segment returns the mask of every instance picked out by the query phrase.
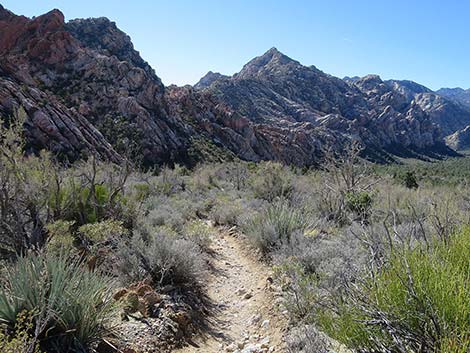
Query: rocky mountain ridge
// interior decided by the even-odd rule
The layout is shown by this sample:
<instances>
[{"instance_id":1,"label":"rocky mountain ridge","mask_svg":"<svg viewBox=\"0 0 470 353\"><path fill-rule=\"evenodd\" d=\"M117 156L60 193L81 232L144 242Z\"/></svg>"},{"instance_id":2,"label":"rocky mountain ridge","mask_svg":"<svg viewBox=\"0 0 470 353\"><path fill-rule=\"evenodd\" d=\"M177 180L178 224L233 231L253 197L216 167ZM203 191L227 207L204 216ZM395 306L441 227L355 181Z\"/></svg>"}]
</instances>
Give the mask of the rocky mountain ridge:
<instances>
[{"instance_id":1,"label":"rocky mountain ridge","mask_svg":"<svg viewBox=\"0 0 470 353\"><path fill-rule=\"evenodd\" d=\"M442 88L435 92L440 95L455 101L470 108L470 89L465 89L459 87L455 88Z\"/></svg>"},{"instance_id":2,"label":"rocky mountain ridge","mask_svg":"<svg viewBox=\"0 0 470 353\"><path fill-rule=\"evenodd\" d=\"M341 135L345 140L358 139L370 148L392 152L398 146L404 149L425 149L439 144L441 132L438 126L433 123L428 115L415 100L420 85L396 81L385 82L375 75L371 75L349 82L326 74L312 66L304 66L273 48L263 55L252 60L241 71L230 78L226 77L215 81L206 89L226 103L234 110L260 123L266 123L272 126L294 126L299 123L306 124L314 130L321 130L324 135L334 136L335 141ZM422 92L429 92L424 87L420 86ZM316 131L317 137L322 134Z\"/></svg>"},{"instance_id":3,"label":"rocky mountain ridge","mask_svg":"<svg viewBox=\"0 0 470 353\"><path fill-rule=\"evenodd\" d=\"M339 152L355 140L363 144L372 156L381 157L411 151L422 153L432 151L451 152L444 147L442 129L446 135L465 127L459 120L470 120L448 100L416 84L402 81L382 81L378 76L369 76L350 82L326 74L312 66L304 66L273 48L245 65L240 72L230 77L210 72L194 87L165 87L154 71L135 50L129 37L107 18L73 20L66 23L59 9L32 19L14 14L0 6L0 116L11 117L19 107L23 107L29 117L25 125L30 150L49 149L64 159L74 160L90 153L119 162L131 149L148 165L177 162L195 162L202 144L210 150L219 149L247 160L276 160L301 166L318 163L325 149L333 148ZM441 111L458 111L458 121L448 128L443 125L447 122Z\"/></svg>"}]
</instances>

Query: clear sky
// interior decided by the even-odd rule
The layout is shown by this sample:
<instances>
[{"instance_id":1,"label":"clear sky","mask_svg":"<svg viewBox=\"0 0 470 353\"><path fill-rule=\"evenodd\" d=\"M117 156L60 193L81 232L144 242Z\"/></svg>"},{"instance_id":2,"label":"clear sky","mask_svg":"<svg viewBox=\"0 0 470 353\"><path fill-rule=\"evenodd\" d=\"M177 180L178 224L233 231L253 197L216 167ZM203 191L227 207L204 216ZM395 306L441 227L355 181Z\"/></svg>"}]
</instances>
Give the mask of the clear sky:
<instances>
[{"instance_id":1,"label":"clear sky","mask_svg":"<svg viewBox=\"0 0 470 353\"><path fill-rule=\"evenodd\" d=\"M243 64L274 46L287 55L306 65L313 65L326 72L339 77L376 73L384 78L411 79L434 89L442 87L470 87L470 1L462 0L286 0L102 0L0 0L1 4L16 13L28 16L38 15L57 7L63 11L67 19L104 16L116 21L120 28L131 36L135 47L152 66L165 84L193 84L209 70L232 74L240 70Z\"/></svg>"}]
</instances>

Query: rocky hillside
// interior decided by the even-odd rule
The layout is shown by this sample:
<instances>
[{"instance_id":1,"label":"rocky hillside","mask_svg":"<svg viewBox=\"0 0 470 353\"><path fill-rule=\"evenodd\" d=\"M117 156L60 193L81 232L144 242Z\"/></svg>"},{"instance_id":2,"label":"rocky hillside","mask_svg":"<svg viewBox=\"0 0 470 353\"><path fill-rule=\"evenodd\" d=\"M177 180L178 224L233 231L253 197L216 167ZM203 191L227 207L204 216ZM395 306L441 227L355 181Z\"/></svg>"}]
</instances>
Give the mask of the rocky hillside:
<instances>
[{"instance_id":1,"label":"rocky hillside","mask_svg":"<svg viewBox=\"0 0 470 353\"><path fill-rule=\"evenodd\" d=\"M414 95L409 92L417 87L408 88L401 84L383 81L377 76L372 75L361 78L343 80L326 74L312 66L304 66L273 48L263 55L254 59L244 66L240 72L231 77L218 78L204 91L209 91L235 111L250 118L256 124L285 129L295 136L304 135L303 145L306 155L312 155L312 151L318 151L329 143L337 146L357 138L372 151L396 153L400 151L422 151L440 146L441 142L441 131L431 118L414 99ZM423 87L423 92L428 90Z\"/></svg>"},{"instance_id":2,"label":"rocky hillside","mask_svg":"<svg viewBox=\"0 0 470 353\"><path fill-rule=\"evenodd\" d=\"M464 106L458 102L448 98L412 81L401 81L391 80L387 83L395 89L405 94L409 102L410 101L414 100L419 107L428 114L433 123L439 125L444 135L449 135L469 125L470 121L470 109Z\"/></svg>"},{"instance_id":3,"label":"rocky hillside","mask_svg":"<svg viewBox=\"0 0 470 353\"><path fill-rule=\"evenodd\" d=\"M9 116L20 106L24 107L28 115L27 132L33 145L47 148L70 159L76 159L83 153L97 153L105 158L119 159L122 152L132 144L141 151L149 163L163 162L186 148L186 137L190 132L186 126L168 114L165 108L164 87L149 65L143 61L133 47L129 37L119 30L115 24L104 18L72 21L65 24L63 15L58 9L33 19L15 15L0 7L0 113L4 116Z\"/></svg>"},{"instance_id":4,"label":"rocky hillside","mask_svg":"<svg viewBox=\"0 0 470 353\"><path fill-rule=\"evenodd\" d=\"M447 145L456 150L465 150L470 148L470 125L446 137L446 141Z\"/></svg>"},{"instance_id":5,"label":"rocky hillside","mask_svg":"<svg viewBox=\"0 0 470 353\"><path fill-rule=\"evenodd\" d=\"M470 89L465 90L461 88L440 88L436 93L442 96L443 96L460 103L464 105L469 108L470 108Z\"/></svg>"},{"instance_id":6,"label":"rocky hillside","mask_svg":"<svg viewBox=\"0 0 470 353\"><path fill-rule=\"evenodd\" d=\"M32 19L16 15L0 6L0 115L7 119L21 106L29 116L25 126L31 152L46 147L64 159L74 160L88 154L95 154L107 159L118 161L131 152L140 156L147 165L176 162L192 163L208 155L236 155L244 159L256 161L270 159L301 165L316 164L325 149L342 150L353 140L360 141L374 159L407 152L427 153L433 151L448 153L443 142L443 137L469 125L470 118L461 106L414 83L401 81L383 81L376 76L343 80L326 74L314 67L304 66L284 55L274 48L246 64L240 72L231 77L210 72L193 87L165 87L153 70L134 49L130 38L106 18L65 21L62 13L56 10Z\"/></svg>"}]
</instances>

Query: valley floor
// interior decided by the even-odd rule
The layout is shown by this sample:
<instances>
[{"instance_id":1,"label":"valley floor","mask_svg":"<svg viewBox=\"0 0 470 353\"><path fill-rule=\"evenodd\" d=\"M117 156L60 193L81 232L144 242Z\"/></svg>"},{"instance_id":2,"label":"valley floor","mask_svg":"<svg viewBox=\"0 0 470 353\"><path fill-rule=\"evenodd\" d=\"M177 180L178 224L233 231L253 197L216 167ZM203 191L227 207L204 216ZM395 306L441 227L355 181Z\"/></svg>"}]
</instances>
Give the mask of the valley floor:
<instances>
[{"instance_id":1,"label":"valley floor","mask_svg":"<svg viewBox=\"0 0 470 353\"><path fill-rule=\"evenodd\" d=\"M250 353L267 352L284 352L282 335L287 328L287 320L280 312L276 306L276 296L270 286L270 269L255 258L254 253L243 241L226 231L222 231L212 242L211 249L213 251L210 275L208 279L208 296L216 308L211 324L211 329L202 336L197 337L186 347L174 352L177 353L207 353L230 352Z\"/></svg>"}]
</instances>

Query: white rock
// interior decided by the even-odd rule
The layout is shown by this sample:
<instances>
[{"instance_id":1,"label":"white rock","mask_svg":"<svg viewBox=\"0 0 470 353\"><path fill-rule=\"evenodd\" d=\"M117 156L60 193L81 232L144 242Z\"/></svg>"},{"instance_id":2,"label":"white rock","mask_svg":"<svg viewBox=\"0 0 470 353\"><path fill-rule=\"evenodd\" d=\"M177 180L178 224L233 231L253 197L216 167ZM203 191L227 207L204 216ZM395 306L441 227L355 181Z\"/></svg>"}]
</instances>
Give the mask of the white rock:
<instances>
[{"instance_id":1,"label":"white rock","mask_svg":"<svg viewBox=\"0 0 470 353\"><path fill-rule=\"evenodd\" d=\"M264 320L261 325L261 326L263 329L267 329L269 327L270 321L268 320Z\"/></svg>"},{"instance_id":2,"label":"white rock","mask_svg":"<svg viewBox=\"0 0 470 353\"><path fill-rule=\"evenodd\" d=\"M255 345L251 344L247 346L239 353L260 353L261 349L258 345Z\"/></svg>"},{"instance_id":3,"label":"white rock","mask_svg":"<svg viewBox=\"0 0 470 353\"><path fill-rule=\"evenodd\" d=\"M259 344L260 344L261 348L269 348L269 344L270 340L269 337L265 337L265 338L261 340Z\"/></svg>"}]
</instances>

